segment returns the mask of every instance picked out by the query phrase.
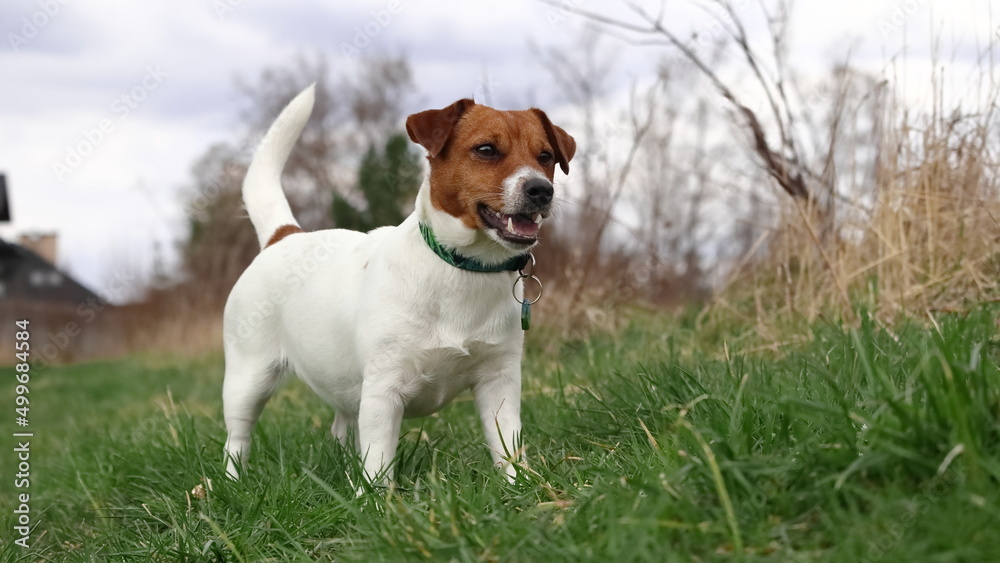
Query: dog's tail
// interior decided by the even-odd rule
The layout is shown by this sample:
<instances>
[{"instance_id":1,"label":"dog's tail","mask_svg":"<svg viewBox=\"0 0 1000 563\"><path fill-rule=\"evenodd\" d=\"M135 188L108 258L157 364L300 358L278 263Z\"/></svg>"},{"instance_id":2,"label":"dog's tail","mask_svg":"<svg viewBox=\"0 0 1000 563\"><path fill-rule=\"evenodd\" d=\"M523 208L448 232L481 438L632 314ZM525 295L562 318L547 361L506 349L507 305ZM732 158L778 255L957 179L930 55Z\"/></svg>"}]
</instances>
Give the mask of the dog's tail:
<instances>
[{"instance_id":1,"label":"dog's tail","mask_svg":"<svg viewBox=\"0 0 1000 563\"><path fill-rule=\"evenodd\" d=\"M258 237L262 249L287 235L302 231L293 215L281 185L281 174L291 151L313 109L315 94L315 83L297 95L283 110L269 129L258 147L246 174L243 185L243 200Z\"/></svg>"}]
</instances>

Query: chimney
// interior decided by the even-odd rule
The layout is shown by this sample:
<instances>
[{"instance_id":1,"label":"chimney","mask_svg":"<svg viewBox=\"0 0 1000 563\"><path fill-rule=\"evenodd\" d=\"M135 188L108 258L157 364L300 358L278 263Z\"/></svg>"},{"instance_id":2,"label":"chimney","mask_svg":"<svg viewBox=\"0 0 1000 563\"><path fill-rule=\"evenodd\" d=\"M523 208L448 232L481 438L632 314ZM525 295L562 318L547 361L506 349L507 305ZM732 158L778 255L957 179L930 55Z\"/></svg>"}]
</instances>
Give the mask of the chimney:
<instances>
[{"instance_id":1,"label":"chimney","mask_svg":"<svg viewBox=\"0 0 1000 563\"><path fill-rule=\"evenodd\" d=\"M0 173L0 222L8 222L11 220L10 215L10 211L7 194L6 178L4 174Z\"/></svg>"},{"instance_id":2,"label":"chimney","mask_svg":"<svg viewBox=\"0 0 1000 563\"><path fill-rule=\"evenodd\" d=\"M17 244L32 251L51 264L55 265L57 256L57 244L58 238L56 233L35 233L21 235Z\"/></svg>"}]
</instances>

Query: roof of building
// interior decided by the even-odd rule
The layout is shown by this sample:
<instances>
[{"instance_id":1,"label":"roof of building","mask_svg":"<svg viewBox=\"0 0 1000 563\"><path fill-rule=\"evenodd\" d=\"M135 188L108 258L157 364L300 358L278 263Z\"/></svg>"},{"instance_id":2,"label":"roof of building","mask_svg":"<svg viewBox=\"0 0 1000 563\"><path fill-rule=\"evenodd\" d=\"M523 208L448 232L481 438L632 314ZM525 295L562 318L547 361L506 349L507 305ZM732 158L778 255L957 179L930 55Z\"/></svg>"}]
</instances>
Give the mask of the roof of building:
<instances>
[{"instance_id":1,"label":"roof of building","mask_svg":"<svg viewBox=\"0 0 1000 563\"><path fill-rule=\"evenodd\" d=\"M20 245L8 242L0 239L0 298L13 301L28 301L68 305L79 305L101 297L66 274L34 252Z\"/></svg>"}]
</instances>

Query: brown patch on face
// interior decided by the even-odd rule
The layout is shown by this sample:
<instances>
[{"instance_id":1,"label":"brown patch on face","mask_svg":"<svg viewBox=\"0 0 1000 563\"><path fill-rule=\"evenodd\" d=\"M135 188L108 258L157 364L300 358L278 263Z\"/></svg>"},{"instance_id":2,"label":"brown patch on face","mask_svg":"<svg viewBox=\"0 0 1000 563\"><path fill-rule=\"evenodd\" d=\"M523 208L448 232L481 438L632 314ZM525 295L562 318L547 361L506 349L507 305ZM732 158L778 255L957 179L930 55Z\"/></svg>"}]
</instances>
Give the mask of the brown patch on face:
<instances>
[{"instance_id":1,"label":"brown patch on face","mask_svg":"<svg viewBox=\"0 0 1000 563\"><path fill-rule=\"evenodd\" d=\"M434 155L429 157L431 168L430 176L431 200L434 207L462 220L463 224L472 229L481 228L477 206L485 204L494 210L500 210L504 205L504 180L524 166L535 168L551 181L556 163L571 158L572 153L555 145L539 116L533 110L515 111L500 111L481 105L473 105L464 108L463 114L450 133L446 144ZM490 144L496 149L496 156L483 155L475 149ZM555 157L540 160L543 151Z\"/></svg>"},{"instance_id":2,"label":"brown patch on face","mask_svg":"<svg viewBox=\"0 0 1000 563\"><path fill-rule=\"evenodd\" d=\"M272 234L264 248L266 248L280 241L284 238L289 235L304 232L299 226L288 224L290 225L284 225L280 227Z\"/></svg>"}]
</instances>

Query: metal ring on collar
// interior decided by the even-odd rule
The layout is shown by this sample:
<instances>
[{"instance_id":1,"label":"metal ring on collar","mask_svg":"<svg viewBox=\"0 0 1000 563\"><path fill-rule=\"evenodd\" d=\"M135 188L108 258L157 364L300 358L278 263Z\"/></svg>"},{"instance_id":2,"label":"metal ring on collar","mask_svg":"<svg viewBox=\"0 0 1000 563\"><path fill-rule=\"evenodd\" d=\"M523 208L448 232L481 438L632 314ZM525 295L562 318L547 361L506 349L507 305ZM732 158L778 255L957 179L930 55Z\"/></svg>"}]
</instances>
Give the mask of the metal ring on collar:
<instances>
[{"instance_id":1,"label":"metal ring on collar","mask_svg":"<svg viewBox=\"0 0 1000 563\"><path fill-rule=\"evenodd\" d=\"M543 291L543 287L539 279L532 274L526 275L521 274L515 282L512 288L512 292L516 300L522 303L526 302L530 305L534 304L541 298ZM532 279L538 286L538 294L536 298L529 302L525 300L523 296L519 299L516 293L517 282L521 282L522 286L522 292L524 291L526 283L525 283L524 279Z\"/></svg>"},{"instance_id":2,"label":"metal ring on collar","mask_svg":"<svg viewBox=\"0 0 1000 563\"><path fill-rule=\"evenodd\" d=\"M532 253L528 252L527 255L531 262L525 263L518 271L521 277L532 276L535 268L535 259ZM530 266L529 270L525 273L525 267Z\"/></svg>"}]
</instances>

